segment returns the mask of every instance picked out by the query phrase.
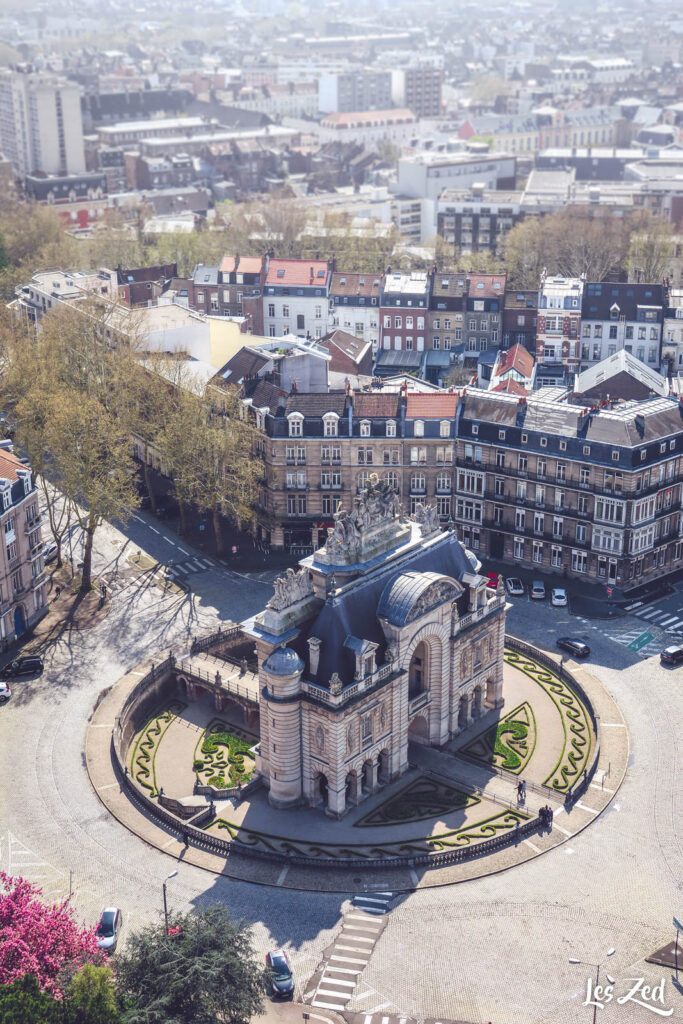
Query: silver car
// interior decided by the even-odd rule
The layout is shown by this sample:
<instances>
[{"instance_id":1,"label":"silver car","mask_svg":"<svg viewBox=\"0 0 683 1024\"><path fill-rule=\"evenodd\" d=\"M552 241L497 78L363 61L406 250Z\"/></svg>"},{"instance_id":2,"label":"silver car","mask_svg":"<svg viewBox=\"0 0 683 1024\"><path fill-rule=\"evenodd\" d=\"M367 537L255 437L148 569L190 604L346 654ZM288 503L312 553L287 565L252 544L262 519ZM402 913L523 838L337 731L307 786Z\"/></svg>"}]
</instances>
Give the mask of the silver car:
<instances>
[{"instance_id":1,"label":"silver car","mask_svg":"<svg viewBox=\"0 0 683 1024\"><path fill-rule=\"evenodd\" d=\"M99 948L108 953L114 952L117 944L118 938L122 925L122 914L119 908L113 907L108 907L102 910L96 933L98 949Z\"/></svg>"}]
</instances>

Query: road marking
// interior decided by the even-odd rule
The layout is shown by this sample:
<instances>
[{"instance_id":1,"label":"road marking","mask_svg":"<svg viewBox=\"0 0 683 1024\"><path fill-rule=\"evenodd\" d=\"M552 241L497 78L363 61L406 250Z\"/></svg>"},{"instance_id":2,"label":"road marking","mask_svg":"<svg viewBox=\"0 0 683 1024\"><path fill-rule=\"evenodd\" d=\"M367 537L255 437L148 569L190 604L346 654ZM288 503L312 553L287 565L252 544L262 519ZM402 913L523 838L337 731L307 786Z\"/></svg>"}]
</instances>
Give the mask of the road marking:
<instances>
[{"instance_id":1,"label":"road marking","mask_svg":"<svg viewBox=\"0 0 683 1024\"><path fill-rule=\"evenodd\" d=\"M320 1008L325 1008L334 1010L339 1011L342 1007L338 1004L334 1004L314 999L311 1005Z\"/></svg>"},{"instance_id":2,"label":"road marking","mask_svg":"<svg viewBox=\"0 0 683 1024\"><path fill-rule=\"evenodd\" d=\"M613 727L626 728L625 723L606 723L602 722L601 725L602 728L609 727Z\"/></svg>"},{"instance_id":3,"label":"road marking","mask_svg":"<svg viewBox=\"0 0 683 1024\"><path fill-rule=\"evenodd\" d=\"M371 1016L376 1012L389 1007L392 1005L391 1002L385 1002L374 1007L366 1013Z\"/></svg>"},{"instance_id":4,"label":"road marking","mask_svg":"<svg viewBox=\"0 0 683 1024\"><path fill-rule=\"evenodd\" d=\"M178 545L179 549L180 552L187 556L189 556L190 552L187 551Z\"/></svg>"},{"instance_id":5,"label":"road marking","mask_svg":"<svg viewBox=\"0 0 683 1024\"><path fill-rule=\"evenodd\" d=\"M170 544L174 546L176 546L175 541L172 540L166 536L164 536L163 539Z\"/></svg>"},{"instance_id":6,"label":"road marking","mask_svg":"<svg viewBox=\"0 0 683 1024\"><path fill-rule=\"evenodd\" d=\"M347 957L339 956L333 954L330 956L330 960L337 960L346 963L350 963L363 964L363 966L366 966L368 961L357 958L351 958Z\"/></svg>"},{"instance_id":7,"label":"road marking","mask_svg":"<svg viewBox=\"0 0 683 1024\"><path fill-rule=\"evenodd\" d=\"M334 997L341 999L345 1002L348 995L348 993L344 992L337 992L333 990L318 988L317 995L329 996ZM317 1001L314 1005L320 1005Z\"/></svg>"},{"instance_id":8,"label":"road marking","mask_svg":"<svg viewBox=\"0 0 683 1024\"><path fill-rule=\"evenodd\" d=\"M340 986L349 987L353 989L356 985L356 981L348 981L348 980L332 978L328 977L326 972L323 972L323 976L326 984L332 984Z\"/></svg>"},{"instance_id":9,"label":"road marking","mask_svg":"<svg viewBox=\"0 0 683 1024\"><path fill-rule=\"evenodd\" d=\"M594 815L598 814L598 811L583 804L578 800L575 805L575 806L581 809Z\"/></svg>"},{"instance_id":10,"label":"road marking","mask_svg":"<svg viewBox=\"0 0 683 1024\"><path fill-rule=\"evenodd\" d=\"M276 882L276 886L281 886L285 879L289 869L289 865L285 865L282 870Z\"/></svg>"},{"instance_id":11,"label":"road marking","mask_svg":"<svg viewBox=\"0 0 683 1024\"><path fill-rule=\"evenodd\" d=\"M637 616L643 619L649 619L655 616L662 614L661 610L655 609L650 609L649 611L641 613Z\"/></svg>"},{"instance_id":12,"label":"road marking","mask_svg":"<svg viewBox=\"0 0 683 1024\"><path fill-rule=\"evenodd\" d=\"M539 853L541 852L540 848L538 847L532 842L528 839L523 840L527 846L528 845L534 852Z\"/></svg>"},{"instance_id":13,"label":"road marking","mask_svg":"<svg viewBox=\"0 0 683 1024\"><path fill-rule=\"evenodd\" d=\"M347 945L343 943L338 940L335 944L335 949L343 950L349 952L368 954L372 952L372 950L368 950L362 947L359 947L355 945Z\"/></svg>"},{"instance_id":14,"label":"road marking","mask_svg":"<svg viewBox=\"0 0 683 1024\"><path fill-rule=\"evenodd\" d=\"M154 527L150 525L149 524L149 529L156 533L158 535L160 535L160 531Z\"/></svg>"},{"instance_id":15,"label":"road marking","mask_svg":"<svg viewBox=\"0 0 683 1024\"><path fill-rule=\"evenodd\" d=\"M354 896L353 903L359 906L365 903L370 903L377 904L381 906L386 906L387 902L389 902L389 899L379 899L372 897L363 895L363 896Z\"/></svg>"},{"instance_id":16,"label":"road marking","mask_svg":"<svg viewBox=\"0 0 683 1024\"><path fill-rule=\"evenodd\" d=\"M368 943L374 944L375 940L376 939L365 936L359 935L354 934L346 937L350 941L352 940L358 942L358 941ZM344 935L344 931L342 931L341 936L343 939Z\"/></svg>"},{"instance_id":17,"label":"road marking","mask_svg":"<svg viewBox=\"0 0 683 1024\"><path fill-rule=\"evenodd\" d=\"M573 833L554 823L553 826L568 837L572 837Z\"/></svg>"},{"instance_id":18,"label":"road marking","mask_svg":"<svg viewBox=\"0 0 683 1024\"><path fill-rule=\"evenodd\" d=\"M115 723L111 722L113 723L95 724L90 726L90 728L96 728L113 729Z\"/></svg>"},{"instance_id":19,"label":"road marking","mask_svg":"<svg viewBox=\"0 0 683 1024\"><path fill-rule=\"evenodd\" d=\"M104 791L115 787L119 787L119 782L113 782L97 788L98 793L104 792Z\"/></svg>"},{"instance_id":20,"label":"road marking","mask_svg":"<svg viewBox=\"0 0 683 1024\"><path fill-rule=\"evenodd\" d=\"M554 815L555 817L564 812L564 808L565 807L561 806L554 810Z\"/></svg>"},{"instance_id":21,"label":"road marking","mask_svg":"<svg viewBox=\"0 0 683 1024\"><path fill-rule=\"evenodd\" d=\"M362 971L356 968L350 969L351 968L331 967L329 965L325 968L335 972L336 973L340 973L352 975L358 975L362 973Z\"/></svg>"},{"instance_id":22,"label":"road marking","mask_svg":"<svg viewBox=\"0 0 683 1024\"><path fill-rule=\"evenodd\" d=\"M374 923L372 920L360 914L348 913L350 914L345 915L347 919L355 920L359 920L364 922L369 926L367 927L372 927ZM369 910L364 910L364 914L369 913ZM377 926L380 924L377 922Z\"/></svg>"}]
</instances>

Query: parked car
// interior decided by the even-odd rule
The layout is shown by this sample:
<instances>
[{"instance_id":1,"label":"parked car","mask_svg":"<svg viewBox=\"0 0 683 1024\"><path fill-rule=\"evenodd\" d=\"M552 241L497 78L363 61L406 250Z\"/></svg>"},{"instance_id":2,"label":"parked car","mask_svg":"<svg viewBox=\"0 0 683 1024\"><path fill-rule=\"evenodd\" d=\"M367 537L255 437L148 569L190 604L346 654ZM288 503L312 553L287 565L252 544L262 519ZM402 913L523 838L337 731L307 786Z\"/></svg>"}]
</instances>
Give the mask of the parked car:
<instances>
[{"instance_id":1,"label":"parked car","mask_svg":"<svg viewBox=\"0 0 683 1024\"><path fill-rule=\"evenodd\" d=\"M683 645L671 645L663 650L660 654L660 663L664 665L677 665L683 662Z\"/></svg>"},{"instance_id":2,"label":"parked car","mask_svg":"<svg viewBox=\"0 0 683 1024\"><path fill-rule=\"evenodd\" d=\"M44 668L44 664L41 656L37 655L25 655L15 659L5 666L0 674L5 677L13 677L20 676L37 675L41 674Z\"/></svg>"},{"instance_id":3,"label":"parked car","mask_svg":"<svg viewBox=\"0 0 683 1024\"><path fill-rule=\"evenodd\" d=\"M564 637L556 640L556 646L560 649L572 655L576 658L583 659L589 657L591 652L589 646L578 638Z\"/></svg>"},{"instance_id":4,"label":"parked car","mask_svg":"<svg viewBox=\"0 0 683 1024\"><path fill-rule=\"evenodd\" d=\"M11 690L8 684L4 682L0 682L0 703L6 703L10 699L11 695Z\"/></svg>"},{"instance_id":5,"label":"parked car","mask_svg":"<svg viewBox=\"0 0 683 1024\"><path fill-rule=\"evenodd\" d=\"M555 607L567 607L567 596L566 591L562 588L553 588L551 596L551 605Z\"/></svg>"},{"instance_id":6,"label":"parked car","mask_svg":"<svg viewBox=\"0 0 683 1024\"><path fill-rule=\"evenodd\" d=\"M532 582L531 594L531 598L535 600L544 600L546 596L545 587L542 581L536 580Z\"/></svg>"},{"instance_id":7,"label":"parked car","mask_svg":"<svg viewBox=\"0 0 683 1024\"><path fill-rule=\"evenodd\" d=\"M292 974L285 951L277 948L266 955L266 966L268 974L268 980L271 996L275 998L293 998L295 986Z\"/></svg>"},{"instance_id":8,"label":"parked car","mask_svg":"<svg viewBox=\"0 0 683 1024\"><path fill-rule=\"evenodd\" d=\"M43 559L45 564L48 564L57 558L58 548L56 541L50 541L43 546Z\"/></svg>"},{"instance_id":9,"label":"parked car","mask_svg":"<svg viewBox=\"0 0 683 1024\"><path fill-rule=\"evenodd\" d=\"M104 951L110 953L115 951L120 931L123 923L121 910L116 907L107 907L102 911L96 932L97 942L98 947Z\"/></svg>"},{"instance_id":10,"label":"parked car","mask_svg":"<svg viewBox=\"0 0 683 1024\"><path fill-rule=\"evenodd\" d=\"M506 578L506 588L510 596L522 596L525 592L524 586L519 578L512 577Z\"/></svg>"}]
</instances>

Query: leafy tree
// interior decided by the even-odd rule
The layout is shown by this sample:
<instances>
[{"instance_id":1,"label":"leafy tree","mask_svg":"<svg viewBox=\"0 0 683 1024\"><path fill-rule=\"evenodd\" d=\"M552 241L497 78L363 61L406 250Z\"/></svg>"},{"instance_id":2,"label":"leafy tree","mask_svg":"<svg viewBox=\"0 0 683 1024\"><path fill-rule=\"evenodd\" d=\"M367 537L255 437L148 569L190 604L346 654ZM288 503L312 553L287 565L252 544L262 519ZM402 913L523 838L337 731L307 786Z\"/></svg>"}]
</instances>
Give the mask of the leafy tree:
<instances>
[{"instance_id":1,"label":"leafy tree","mask_svg":"<svg viewBox=\"0 0 683 1024\"><path fill-rule=\"evenodd\" d=\"M216 906L173 917L172 928L180 927L178 934L169 937L162 925L151 925L129 937L125 950L117 955L117 980L119 992L127 1007L123 1015L124 1024L205 1024L210 1021L219 1024L246 1024L263 1006L264 971L255 962L248 928L243 923L235 924L222 906Z\"/></svg>"},{"instance_id":2,"label":"leafy tree","mask_svg":"<svg viewBox=\"0 0 683 1024\"><path fill-rule=\"evenodd\" d=\"M102 955L97 947L95 929L80 925L76 922L73 909L65 903L48 905L42 902L41 890L22 878L14 878L0 871L0 986L8 985L28 974L33 975L40 989L58 998L63 994L63 972L76 970L85 963L99 963Z\"/></svg>"},{"instance_id":3,"label":"leafy tree","mask_svg":"<svg viewBox=\"0 0 683 1024\"><path fill-rule=\"evenodd\" d=\"M69 987L66 1003L67 1016L69 1024L116 1024L120 1020L113 974L111 967L85 964L73 978Z\"/></svg>"},{"instance_id":4,"label":"leafy tree","mask_svg":"<svg viewBox=\"0 0 683 1024\"><path fill-rule=\"evenodd\" d=\"M41 990L35 975L25 974L9 984L0 985L0 1024L63 1024L63 1006L49 994Z\"/></svg>"},{"instance_id":5,"label":"leafy tree","mask_svg":"<svg viewBox=\"0 0 683 1024\"><path fill-rule=\"evenodd\" d=\"M219 409L211 409L205 401L205 419L199 443L202 454L197 485L196 505L211 513L218 554L222 554L223 549L220 516L227 516L240 528L251 520L258 489L258 482L263 474L263 467L255 452L258 435L250 420L246 417L235 389L231 388L215 397Z\"/></svg>"},{"instance_id":6,"label":"leafy tree","mask_svg":"<svg viewBox=\"0 0 683 1024\"><path fill-rule=\"evenodd\" d=\"M629 248L625 263L630 280L658 283L668 274L671 259L675 251L675 239L672 224L652 216L649 212L634 215L630 222L631 234Z\"/></svg>"}]
</instances>

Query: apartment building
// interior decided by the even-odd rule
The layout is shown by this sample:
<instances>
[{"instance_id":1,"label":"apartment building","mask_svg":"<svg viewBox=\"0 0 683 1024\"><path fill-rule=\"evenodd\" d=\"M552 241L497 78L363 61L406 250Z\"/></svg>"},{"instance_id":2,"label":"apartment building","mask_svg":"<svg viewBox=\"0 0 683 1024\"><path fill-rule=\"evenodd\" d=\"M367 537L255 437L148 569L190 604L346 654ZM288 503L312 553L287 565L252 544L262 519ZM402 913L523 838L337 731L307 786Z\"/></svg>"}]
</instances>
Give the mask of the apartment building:
<instances>
[{"instance_id":1,"label":"apartment building","mask_svg":"<svg viewBox=\"0 0 683 1024\"><path fill-rule=\"evenodd\" d=\"M374 274L347 273L342 271L332 273L329 294L329 301L327 327L328 332L340 329L353 335L358 338L371 343L373 356L377 353L380 334L380 314L381 276Z\"/></svg>"},{"instance_id":2,"label":"apartment building","mask_svg":"<svg viewBox=\"0 0 683 1024\"><path fill-rule=\"evenodd\" d=\"M499 347L501 342L505 291L507 274L478 274L470 273L467 277L468 288L465 306L465 317L464 326L466 341L466 358L471 359L481 352Z\"/></svg>"},{"instance_id":3,"label":"apartment building","mask_svg":"<svg viewBox=\"0 0 683 1024\"><path fill-rule=\"evenodd\" d=\"M522 344L528 351L535 353L536 347L538 292L527 290L522 291L506 290L504 301L502 337L502 348L507 349L514 344Z\"/></svg>"},{"instance_id":4,"label":"apartment building","mask_svg":"<svg viewBox=\"0 0 683 1024\"><path fill-rule=\"evenodd\" d=\"M428 346L433 350L449 351L463 344L463 332L465 301L467 290L467 276L463 273L443 273L433 272L430 293L428 320L429 324L428 335Z\"/></svg>"},{"instance_id":5,"label":"apartment building","mask_svg":"<svg viewBox=\"0 0 683 1024\"><path fill-rule=\"evenodd\" d=\"M0 523L4 536L3 552L0 567L0 639L4 647L20 637L46 613L48 604L42 549L41 521L38 496L30 468L12 453L10 441L0 442Z\"/></svg>"},{"instance_id":6,"label":"apartment building","mask_svg":"<svg viewBox=\"0 0 683 1024\"><path fill-rule=\"evenodd\" d=\"M438 118L442 112L442 87L443 73L440 69L427 64L417 64L391 71L391 88L393 101L396 106L409 108L419 118Z\"/></svg>"},{"instance_id":7,"label":"apartment building","mask_svg":"<svg viewBox=\"0 0 683 1024\"><path fill-rule=\"evenodd\" d=\"M567 403L566 393L554 401L537 394L528 398L469 389L458 404L455 500L454 518L462 540L481 555L539 570L614 584L626 589L680 567L683 550L683 521L681 517L681 482L683 478L683 405L667 397L625 402L591 408Z\"/></svg>"},{"instance_id":8,"label":"apartment building","mask_svg":"<svg viewBox=\"0 0 683 1024\"><path fill-rule=\"evenodd\" d=\"M515 157L504 154L474 153L463 149L453 153L427 150L401 157L398 162L397 192L407 197L425 198L435 202L445 189L466 189L477 183L483 184L485 189L513 189L515 185L516 165Z\"/></svg>"},{"instance_id":9,"label":"apartment building","mask_svg":"<svg viewBox=\"0 0 683 1024\"><path fill-rule=\"evenodd\" d=\"M388 110L392 105L392 73L387 70L377 70L370 68L365 68L333 73L322 74L318 80L318 111L325 114L333 112L348 113L357 111ZM399 106L411 106L402 102Z\"/></svg>"},{"instance_id":10,"label":"apartment building","mask_svg":"<svg viewBox=\"0 0 683 1024\"><path fill-rule=\"evenodd\" d=\"M380 344L383 349L398 351L424 351L427 326L430 286L429 275L423 272L414 272L410 274L392 273L388 268L382 287L380 301Z\"/></svg>"},{"instance_id":11,"label":"apartment building","mask_svg":"<svg viewBox=\"0 0 683 1024\"><path fill-rule=\"evenodd\" d=\"M257 515L259 534L275 547L304 552L320 546L333 524L332 515L340 506L351 510L356 493L375 472L396 490L406 511L414 512L418 503L436 504L444 525L451 513L457 396L454 392L410 393L405 385L400 391L380 392L278 393L265 397L264 382L258 382L259 397L252 397L251 405L270 401L263 425L264 487Z\"/></svg>"},{"instance_id":12,"label":"apartment building","mask_svg":"<svg viewBox=\"0 0 683 1024\"><path fill-rule=\"evenodd\" d=\"M661 361L662 330L663 326L665 295L663 286L650 284L598 283L585 282L583 292L581 314L581 365L582 369L601 361L623 349L651 368L659 369Z\"/></svg>"},{"instance_id":13,"label":"apartment building","mask_svg":"<svg viewBox=\"0 0 683 1024\"><path fill-rule=\"evenodd\" d=\"M536 359L539 364L553 364L559 368L575 372L579 369L581 312L584 283L583 278L565 278L557 276L549 276L543 273L538 295L537 332L536 343Z\"/></svg>"},{"instance_id":14,"label":"apartment building","mask_svg":"<svg viewBox=\"0 0 683 1024\"><path fill-rule=\"evenodd\" d=\"M223 315L249 317L251 331L255 334L263 334L263 282L265 269L263 257L245 257L237 255L225 255L218 268L219 302Z\"/></svg>"},{"instance_id":15,"label":"apartment building","mask_svg":"<svg viewBox=\"0 0 683 1024\"><path fill-rule=\"evenodd\" d=\"M33 71L29 65L0 69L0 147L13 166L15 173L22 178L36 171L57 175L84 174L86 167L79 85L51 73Z\"/></svg>"},{"instance_id":16,"label":"apartment building","mask_svg":"<svg viewBox=\"0 0 683 1024\"><path fill-rule=\"evenodd\" d=\"M265 277L263 305L264 333L272 337L281 337L291 333L300 338L321 338L327 331L329 291L331 272L326 261L270 259Z\"/></svg>"},{"instance_id":17,"label":"apartment building","mask_svg":"<svg viewBox=\"0 0 683 1024\"><path fill-rule=\"evenodd\" d=\"M505 233L523 218L524 212L521 208L524 193L520 191L501 191L486 189L482 183L474 183L468 190L460 191L446 188L439 198L436 205L437 233L446 243L463 253L486 251L497 253L501 250Z\"/></svg>"}]
</instances>

